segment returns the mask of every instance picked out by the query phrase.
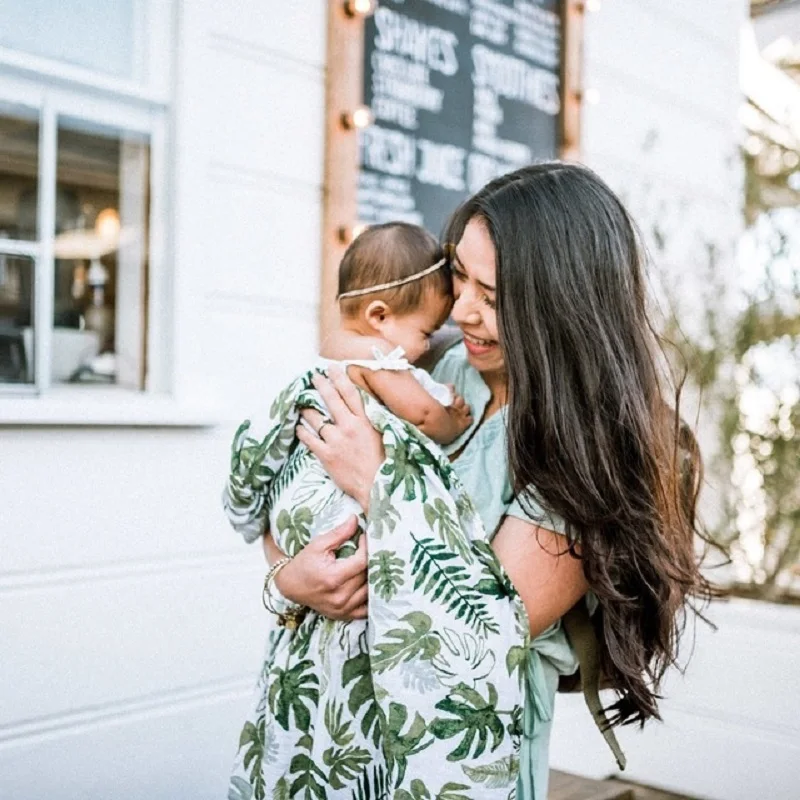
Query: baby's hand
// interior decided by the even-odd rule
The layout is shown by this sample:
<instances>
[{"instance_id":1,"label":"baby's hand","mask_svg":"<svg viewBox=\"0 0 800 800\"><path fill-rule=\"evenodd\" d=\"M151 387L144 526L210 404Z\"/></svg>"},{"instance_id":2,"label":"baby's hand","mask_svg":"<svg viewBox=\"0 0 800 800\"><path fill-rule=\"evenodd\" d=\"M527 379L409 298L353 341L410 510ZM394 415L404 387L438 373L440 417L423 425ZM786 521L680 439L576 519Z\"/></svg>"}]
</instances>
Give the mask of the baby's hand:
<instances>
[{"instance_id":1,"label":"baby's hand","mask_svg":"<svg viewBox=\"0 0 800 800\"><path fill-rule=\"evenodd\" d=\"M464 398L453 391L453 399L449 408L449 412L453 423L455 434L452 438L451 441L459 436L471 426L472 422L472 417L471 410Z\"/></svg>"}]
</instances>

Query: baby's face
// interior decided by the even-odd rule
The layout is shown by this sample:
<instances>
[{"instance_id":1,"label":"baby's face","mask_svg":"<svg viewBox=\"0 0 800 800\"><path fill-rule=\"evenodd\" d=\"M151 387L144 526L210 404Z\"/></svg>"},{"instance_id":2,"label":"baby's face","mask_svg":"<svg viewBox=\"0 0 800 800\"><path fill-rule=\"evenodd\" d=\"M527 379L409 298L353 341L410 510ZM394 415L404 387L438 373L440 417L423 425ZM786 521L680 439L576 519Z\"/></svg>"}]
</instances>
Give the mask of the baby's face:
<instances>
[{"instance_id":1,"label":"baby's face","mask_svg":"<svg viewBox=\"0 0 800 800\"><path fill-rule=\"evenodd\" d=\"M387 318L380 334L394 346L400 346L405 350L407 360L414 363L429 350L431 335L442 326L449 316L453 301L449 296L431 291L426 296L419 309L402 315L394 314Z\"/></svg>"}]
</instances>

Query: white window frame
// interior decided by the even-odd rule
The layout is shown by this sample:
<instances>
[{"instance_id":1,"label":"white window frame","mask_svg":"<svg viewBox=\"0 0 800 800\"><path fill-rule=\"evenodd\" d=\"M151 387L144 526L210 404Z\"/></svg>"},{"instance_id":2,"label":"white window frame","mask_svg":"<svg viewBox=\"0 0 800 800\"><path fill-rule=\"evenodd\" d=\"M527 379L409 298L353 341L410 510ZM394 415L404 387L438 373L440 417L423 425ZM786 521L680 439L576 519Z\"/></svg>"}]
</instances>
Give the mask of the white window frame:
<instances>
[{"instance_id":1,"label":"white window frame","mask_svg":"<svg viewBox=\"0 0 800 800\"><path fill-rule=\"evenodd\" d=\"M26 108L39 115L39 141L37 241L0 239L0 252L34 259L34 383L29 385L0 383L0 425L48 424L125 425L203 425L211 423L207 411L177 403L172 393L175 366L168 355L174 350L171 320L174 303L169 276L170 244L168 235L169 159L170 136L169 123L173 43L177 40L176 3L159 0L138 0L138 18L147 20L145 63L142 82L121 80L79 67L0 47L0 102ZM63 117L147 135L150 147L149 274L146 340L147 373L143 392L116 386L50 386L53 325L54 258L57 140L58 119Z\"/></svg>"}]
</instances>

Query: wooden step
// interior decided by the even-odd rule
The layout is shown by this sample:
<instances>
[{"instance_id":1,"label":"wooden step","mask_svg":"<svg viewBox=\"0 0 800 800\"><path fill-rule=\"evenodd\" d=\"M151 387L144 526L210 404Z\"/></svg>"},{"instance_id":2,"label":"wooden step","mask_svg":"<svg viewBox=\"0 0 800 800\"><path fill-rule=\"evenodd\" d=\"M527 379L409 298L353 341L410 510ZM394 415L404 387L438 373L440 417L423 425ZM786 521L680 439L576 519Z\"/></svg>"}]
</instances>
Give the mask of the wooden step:
<instances>
[{"instance_id":1,"label":"wooden step","mask_svg":"<svg viewBox=\"0 0 800 800\"><path fill-rule=\"evenodd\" d=\"M597 781L557 771L551 769L550 776L550 785L548 795L548 800L637 800L637 796L632 788L615 781Z\"/></svg>"},{"instance_id":2,"label":"wooden step","mask_svg":"<svg viewBox=\"0 0 800 800\"><path fill-rule=\"evenodd\" d=\"M636 800L696 800L683 794L676 794L651 787L626 782L619 778L611 778L608 782L631 790Z\"/></svg>"}]
</instances>

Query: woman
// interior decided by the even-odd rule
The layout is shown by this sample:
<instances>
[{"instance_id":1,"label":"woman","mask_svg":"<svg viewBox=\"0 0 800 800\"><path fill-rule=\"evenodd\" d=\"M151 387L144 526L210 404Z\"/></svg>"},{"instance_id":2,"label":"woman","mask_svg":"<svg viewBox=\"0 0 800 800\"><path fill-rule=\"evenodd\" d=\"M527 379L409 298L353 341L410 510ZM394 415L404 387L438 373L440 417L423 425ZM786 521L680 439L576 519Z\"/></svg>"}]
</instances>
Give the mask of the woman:
<instances>
[{"instance_id":1,"label":"woman","mask_svg":"<svg viewBox=\"0 0 800 800\"><path fill-rule=\"evenodd\" d=\"M694 504L700 479L696 451L685 454L675 395L670 403L660 383L657 341L647 317L642 253L628 213L607 186L586 168L555 162L528 167L491 182L455 213L446 230L456 294L452 315L465 340L448 351L432 371L437 381L452 383L471 406L475 423L449 450L456 469L493 536L492 547L517 588L528 613L533 643L529 666L518 797L546 798L548 738L558 676L573 673L578 664L560 623L563 616L586 595L600 640L602 669L619 694L610 719L615 725L658 718L658 687L666 668L675 661L682 619L692 596L709 594L694 557ZM331 412L332 426L311 410L303 415L318 437L299 427L298 436L318 457L339 486L369 511L371 485L384 457L382 442L365 417L360 395L344 375L316 384ZM355 520L308 545L280 574L277 587L290 600L337 619L362 618L367 614L366 553L336 561L334 550L354 532ZM265 543L270 560L278 556L267 535Z\"/></svg>"}]
</instances>

